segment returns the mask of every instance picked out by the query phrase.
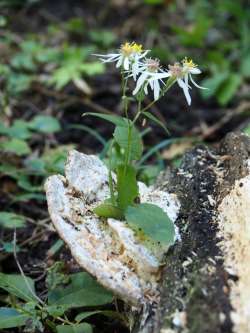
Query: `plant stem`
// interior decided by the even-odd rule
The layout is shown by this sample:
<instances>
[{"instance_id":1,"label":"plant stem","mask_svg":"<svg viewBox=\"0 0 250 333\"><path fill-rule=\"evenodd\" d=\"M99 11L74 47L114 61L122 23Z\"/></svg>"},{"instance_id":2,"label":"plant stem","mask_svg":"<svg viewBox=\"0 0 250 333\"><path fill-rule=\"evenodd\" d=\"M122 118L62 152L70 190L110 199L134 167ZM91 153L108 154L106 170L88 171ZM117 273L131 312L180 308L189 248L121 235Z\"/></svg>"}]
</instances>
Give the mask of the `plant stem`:
<instances>
[{"instance_id":1,"label":"plant stem","mask_svg":"<svg viewBox=\"0 0 250 333\"><path fill-rule=\"evenodd\" d=\"M112 153L113 145L114 141L112 139L111 143L110 148L109 165L108 176L109 187L111 199L112 204L115 205L115 199L113 183L112 174L112 169L111 171L112 167L111 163L112 157Z\"/></svg>"},{"instance_id":2,"label":"plant stem","mask_svg":"<svg viewBox=\"0 0 250 333\"><path fill-rule=\"evenodd\" d=\"M159 99L173 86L176 81L176 79L171 79L171 78L167 81L169 81L165 87L165 89L163 89L159 97ZM141 110L141 114L142 113L146 111L154 105L158 100L153 100L153 101L146 106L146 107Z\"/></svg>"},{"instance_id":3,"label":"plant stem","mask_svg":"<svg viewBox=\"0 0 250 333\"><path fill-rule=\"evenodd\" d=\"M123 69L121 73L122 77L122 98L124 105L124 112L127 119L128 119L128 101L126 93L128 81L128 76L126 79L125 77Z\"/></svg>"}]
</instances>

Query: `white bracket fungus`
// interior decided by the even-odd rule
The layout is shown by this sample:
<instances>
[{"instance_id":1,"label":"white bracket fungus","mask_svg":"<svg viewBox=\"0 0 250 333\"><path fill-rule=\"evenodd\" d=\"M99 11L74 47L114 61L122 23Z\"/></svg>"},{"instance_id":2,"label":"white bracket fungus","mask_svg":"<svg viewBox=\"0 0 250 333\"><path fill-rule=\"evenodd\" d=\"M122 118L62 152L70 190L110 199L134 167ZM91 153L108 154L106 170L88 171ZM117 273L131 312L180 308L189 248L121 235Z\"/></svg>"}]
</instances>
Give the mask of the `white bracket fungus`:
<instances>
[{"instance_id":1,"label":"white bracket fungus","mask_svg":"<svg viewBox=\"0 0 250 333\"><path fill-rule=\"evenodd\" d=\"M73 256L80 265L97 279L102 285L111 290L121 298L134 306L139 306L147 301L157 300L157 279L159 275L159 269L163 253L156 254L139 242L134 233L125 223L111 218L106 221L97 217L91 210L109 196L108 179L108 171L105 165L95 156L86 155L75 151L70 151L65 170L65 177L58 175L49 177L45 185L50 216L55 227L60 236L69 247ZM169 193L150 188L141 183L139 185L141 202L146 202L155 204L162 208L174 222L180 208L179 202L174 194Z\"/></svg>"}]
</instances>

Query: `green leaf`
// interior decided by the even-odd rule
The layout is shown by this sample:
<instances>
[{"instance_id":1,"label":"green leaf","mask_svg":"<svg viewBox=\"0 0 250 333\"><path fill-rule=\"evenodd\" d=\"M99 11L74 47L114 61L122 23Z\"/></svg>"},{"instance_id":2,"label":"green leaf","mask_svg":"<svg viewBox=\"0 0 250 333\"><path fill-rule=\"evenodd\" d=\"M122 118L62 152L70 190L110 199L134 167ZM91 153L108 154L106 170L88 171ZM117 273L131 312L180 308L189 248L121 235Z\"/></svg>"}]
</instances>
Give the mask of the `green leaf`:
<instances>
[{"instance_id":1,"label":"green leaf","mask_svg":"<svg viewBox=\"0 0 250 333\"><path fill-rule=\"evenodd\" d=\"M244 77L249 78L250 76L250 55L249 55L242 59L242 61L240 67L241 73Z\"/></svg>"},{"instance_id":2,"label":"green leaf","mask_svg":"<svg viewBox=\"0 0 250 333\"><path fill-rule=\"evenodd\" d=\"M104 73L105 67L103 63L97 62L92 62L90 63L84 63L80 65L80 69L82 73L91 76L96 75Z\"/></svg>"},{"instance_id":3,"label":"green leaf","mask_svg":"<svg viewBox=\"0 0 250 333\"><path fill-rule=\"evenodd\" d=\"M110 203L102 203L93 209L93 212L97 215L101 217L108 218L114 218L119 220L122 219L123 215L123 214L122 210L115 206Z\"/></svg>"},{"instance_id":4,"label":"green leaf","mask_svg":"<svg viewBox=\"0 0 250 333\"><path fill-rule=\"evenodd\" d=\"M149 119L153 121L160 126L165 130L168 135L169 133L169 132L166 126L156 117L149 112L143 112L141 113Z\"/></svg>"},{"instance_id":5,"label":"green leaf","mask_svg":"<svg viewBox=\"0 0 250 333\"><path fill-rule=\"evenodd\" d=\"M11 137L24 140L27 139L29 139L32 135L28 128L29 127L29 123L25 121L21 120L15 120L13 124L8 130L7 134Z\"/></svg>"},{"instance_id":6,"label":"green leaf","mask_svg":"<svg viewBox=\"0 0 250 333\"><path fill-rule=\"evenodd\" d=\"M5 329L10 328L23 326L29 318L28 316L17 311L17 310L13 308L1 307L0 310L0 329Z\"/></svg>"},{"instance_id":7,"label":"green leaf","mask_svg":"<svg viewBox=\"0 0 250 333\"><path fill-rule=\"evenodd\" d=\"M8 253L13 253L14 251L14 246L13 242L2 242L3 250ZM20 247L16 245L15 250L16 252L20 252Z\"/></svg>"},{"instance_id":8,"label":"green leaf","mask_svg":"<svg viewBox=\"0 0 250 333\"><path fill-rule=\"evenodd\" d=\"M31 75L26 74L22 74L11 72L11 76L10 74L8 79L7 86L7 90L8 92L11 96L20 94L21 93L28 90L30 87L33 80L33 76Z\"/></svg>"},{"instance_id":9,"label":"green leaf","mask_svg":"<svg viewBox=\"0 0 250 333\"><path fill-rule=\"evenodd\" d=\"M21 215L19 215L12 213L3 211L1 212L0 213L0 226L2 227L11 229L16 228L20 228L25 227L25 217Z\"/></svg>"},{"instance_id":10,"label":"green leaf","mask_svg":"<svg viewBox=\"0 0 250 333\"><path fill-rule=\"evenodd\" d=\"M88 116L88 115L103 119L108 121L118 126L124 126L126 124L126 120L124 118L114 115L103 114L101 113L87 112L89 113L84 113L83 116Z\"/></svg>"},{"instance_id":11,"label":"green leaf","mask_svg":"<svg viewBox=\"0 0 250 333\"><path fill-rule=\"evenodd\" d=\"M106 48L110 47L116 40L117 38L115 34L111 31L107 30L104 30L103 28L100 30L91 30L89 33L89 35L91 39L94 43Z\"/></svg>"},{"instance_id":12,"label":"green leaf","mask_svg":"<svg viewBox=\"0 0 250 333\"><path fill-rule=\"evenodd\" d=\"M154 241L164 246L169 246L173 244L175 236L175 231L174 224L163 210L159 207L155 205L147 203L143 203L134 207L129 206L125 213L126 220L130 226L134 228L139 231L141 231L148 237Z\"/></svg>"},{"instance_id":13,"label":"green leaf","mask_svg":"<svg viewBox=\"0 0 250 333\"><path fill-rule=\"evenodd\" d=\"M202 81L202 85L208 89L201 90L202 97L206 99L211 97L214 96L220 87L227 78L228 76L228 72L216 72L216 74L210 78L206 79Z\"/></svg>"},{"instance_id":14,"label":"green leaf","mask_svg":"<svg viewBox=\"0 0 250 333\"><path fill-rule=\"evenodd\" d=\"M114 134L114 138L118 145L125 150L125 154L127 153L129 157L128 160L129 161L140 159L141 155L142 155L143 147L141 138L140 134L137 129L133 126L127 126L129 125L125 122L122 126L117 126L115 129Z\"/></svg>"},{"instance_id":15,"label":"green leaf","mask_svg":"<svg viewBox=\"0 0 250 333\"><path fill-rule=\"evenodd\" d=\"M35 296L34 297L35 291L34 286L34 282L31 278L27 277L25 282L23 275L11 274L6 274L0 273L0 288L1 288L18 297L19 298L28 302L36 302L37 304L37 300ZM28 289L27 283L29 284L29 288ZM31 291L31 289L33 293L32 295Z\"/></svg>"},{"instance_id":16,"label":"green leaf","mask_svg":"<svg viewBox=\"0 0 250 333\"><path fill-rule=\"evenodd\" d=\"M117 169L117 187L118 197L117 199L118 205L121 210L125 210L129 205L133 205L136 198L139 194L138 187L136 179L136 170L133 166L129 165L127 166L123 165L119 165Z\"/></svg>"},{"instance_id":17,"label":"green leaf","mask_svg":"<svg viewBox=\"0 0 250 333\"><path fill-rule=\"evenodd\" d=\"M20 139L12 138L1 143L0 146L6 152L15 154L19 156L21 156L29 154L31 152L30 148L27 143L23 140Z\"/></svg>"},{"instance_id":18,"label":"green leaf","mask_svg":"<svg viewBox=\"0 0 250 333\"><path fill-rule=\"evenodd\" d=\"M73 308L85 306L93 306L106 304L111 302L113 297L111 293L98 284L88 273L83 272L70 275L71 281L69 285L65 287L65 286L58 287L48 293L48 297L49 305L60 305L64 306L68 308Z\"/></svg>"},{"instance_id":19,"label":"green leaf","mask_svg":"<svg viewBox=\"0 0 250 333\"><path fill-rule=\"evenodd\" d=\"M91 325L86 323L81 323L83 324L67 325L60 325L56 326L57 332L58 333L92 333L93 331Z\"/></svg>"},{"instance_id":20,"label":"green leaf","mask_svg":"<svg viewBox=\"0 0 250 333\"><path fill-rule=\"evenodd\" d=\"M227 79L220 88L216 95L218 100L221 105L226 105L234 96L242 81L242 79L240 75L235 73L231 73L228 77Z\"/></svg>"},{"instance_id":21,"label":"green leaf","mask_svg":"<svg viewBox=\"0 0 250 333\"><path fill-rule=\"evenodd\" d=\"M49 305L51 306L46 306L46 310L49 314L55 318L56 318L63 315L64 313L68 308L68 306L58 305Z\"/></svg>"},{"instance_id":22,"label":"green leaf","mask_svg":"<svg viewBox=\"0 0 250 333\"><path fill-rule=\"evenodd\" d=\"M80 322L85 319L96 314L98 314L102 313L102 310L98 310L94 311L88 311L78 314L75 318L76 321L79 322Z\"/></svg>"},{"instance_id":23,"label":"green leaf","mask_svg":"<svg viewBox=\"0 0 250 333\"><path fill-rule=\"evenodd\" d=\"M61 145L55 148L47 149L42 156L42 160L45 164L44 166L47 173L51 174L58 173L64 174L64 168L67 157L69 150L74 149L74 145Z\"/></svg>"},{"instance_id":24,"label":"green leaf","mask_svg":"<svg viewBox=\"0 0 250 333\"><path fill-rule=\"evenodd\" d=\"M50 116L46 116L38 115L33 118L29 125L29 127L33 130L43 133L52 133L57 132L61 130L61 127L59 121L54 117Z\"/></svg>"}]
</instances>

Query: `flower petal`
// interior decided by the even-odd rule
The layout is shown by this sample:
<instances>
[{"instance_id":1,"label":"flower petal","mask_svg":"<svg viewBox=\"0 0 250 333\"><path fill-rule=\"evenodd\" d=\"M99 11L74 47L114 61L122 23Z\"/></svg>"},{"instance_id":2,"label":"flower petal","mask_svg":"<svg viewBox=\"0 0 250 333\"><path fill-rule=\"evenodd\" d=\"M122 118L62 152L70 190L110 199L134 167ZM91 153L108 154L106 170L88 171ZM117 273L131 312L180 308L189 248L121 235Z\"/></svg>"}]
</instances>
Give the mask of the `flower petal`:
<instances>
[{"instance_id":1,"label":"flower petal","mask_svg":"<svg viewBox=\"0 0 250 333\"><path fill-rule=\"evenodd\" d=\"M208 88L200 86L194 81L191 75L190 76L190 80L193 84L195 86L200 89L207 90L205 89L209 89Z\"/></svg>"},{"instance_id":2,"label":"flower petal","mask_svg":"<svg viewBox=\"0 0 250 333\"><path fill-rule=\"evenodd\" d=\"M192 74L200 74L201 72L202 71L198 68L193 68L188 71Z\"/></svg>"},{"instance_id":3,"label":"flower petal","mask_svg":"<svg viewBox=\"0 0 250 333\"><path fill-rule=\"evenodd\" d=\"M121 67L121 66L123 62L123 56L120 56L116 65L117 68Z\"/></svg>"},{"instance_id":4,"label":"flower petal","mask_svg":"<svg viewBox=\"0 0 250 333\"><path fill-rule=\"evenodd\" d=\"M182 89L183 91L188 104L189 105L191 105L191 96L190 96L188 87L183 80L179 79L177 79L178 86L179 85Z\"/></svg>"},{"instance_id":5,"label":"flower petal","mask_svg":"<svg viewBox=\"0 0 250 333\"><path fill-rule=\"evenodd\" d=\"M155 101L159 99L160 93L160 85L158 80L154 80L156 81L153 81L154 85L154 90L153 88L154 92L154 99Z\"/></svg>"},{"instance_id":6,"label":"flower petal","mask_svg":"<svg viewBox=\"0 0 250 333\"><path fill-rule=\"evenodd\" d=\"M136 86L133 92L133 95L136 95L139 91L144 83L147 79L148 76L147 73L142 73L138 79L136 85Z\"/></svg>"},{"instance_id":7,"label":"flower petal","mask_svg":"<svg viewBox=\"0 0 250 333\"><path fill-rule=\"evenodd\" d=\"M130 62L128 57L125 57L124 60L123 66L125 70L129 70L129 68Z\"/></svg>"}]
</instances>

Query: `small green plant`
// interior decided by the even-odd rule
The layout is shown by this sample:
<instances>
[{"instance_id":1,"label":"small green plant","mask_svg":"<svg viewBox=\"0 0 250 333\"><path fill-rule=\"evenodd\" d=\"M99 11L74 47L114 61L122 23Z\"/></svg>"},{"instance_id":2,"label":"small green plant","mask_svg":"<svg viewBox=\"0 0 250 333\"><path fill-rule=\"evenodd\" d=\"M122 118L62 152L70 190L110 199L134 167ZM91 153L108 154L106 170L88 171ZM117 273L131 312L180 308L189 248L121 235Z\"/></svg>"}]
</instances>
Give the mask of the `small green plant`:
<instances>
[{"instance_id":1,"label":"small green plant","mask_svg":"<svg viewBox=\"0 0 250 333\"><path fill-rule=\"evenodd\" d=\"M135 43L125 43L121 47L118 53L114 53L106 55L97 55L104 62L116 62L116 67L120 68L121 72L122 100L124 108L124 117L95 113L87 113L90 115L104 119L114 124L115 128L111 142L109 152L109 180L110 198L106 200L94 209L94 213L103 218L115 218L121 220L125 220L131 228L143 234L143 237L148 239L159 245L166 246L173 244L175 237L174 225L167 215L162 209L155 205L147 203L140 203L140 198L139 189L137 181L137 162L142 157L143 147L141 136L136 126L136 124L140 118L147 118L161 126L167 130L159 119L149 112L150 107L172 87L176 82L183 91L189 106L191 103L191 98L189 92L189 80L194 86L205 89L197 85L193 79L191 74L198 74L201 72L192 60L184 59L181 64L177 63L169 66L168 70L162 70L158 59L146 58L150 50L143 50L142 46ZM149 89L153 90L154 100L143 108L143 104L145 97L148 93ZM128 95L130 78L135 81L135 87L131 95ZM136 112L132 113L129 106L135 101L137 105ZM112 171L116 172L116 184L114 181Z\"/></svg>"},{"instance_id":2,"label":"small green plant","mask_svg":"<svg viewBox=\"0 0 250 333\"><path fill-rule=\"evenodd\" d=\"M64 272L65 268L63 262L57 262L47 270L46 285L46 297L43 298L39 297L35 287L35 282L32 278L25 276L21 269L21 274L8 274L0 273L0 290L7 292L9 296L2 294L1 302L6 304L0 308L0 330L17 327L22 327L22 332L43 332L48 330L51 332L59 333L63 332L68 333L79 332L93 333L92 326L84 321L91 316L98 314L118 319L125 323L125 317L120 313L109 310L100 310L100 306L111 303L113 299L113 295L108 291L102 287L87 273L77 273L68 275ZM75 315L74 318L68 318L67 313L74 308Z\"/></svg>"}]
</instances>

